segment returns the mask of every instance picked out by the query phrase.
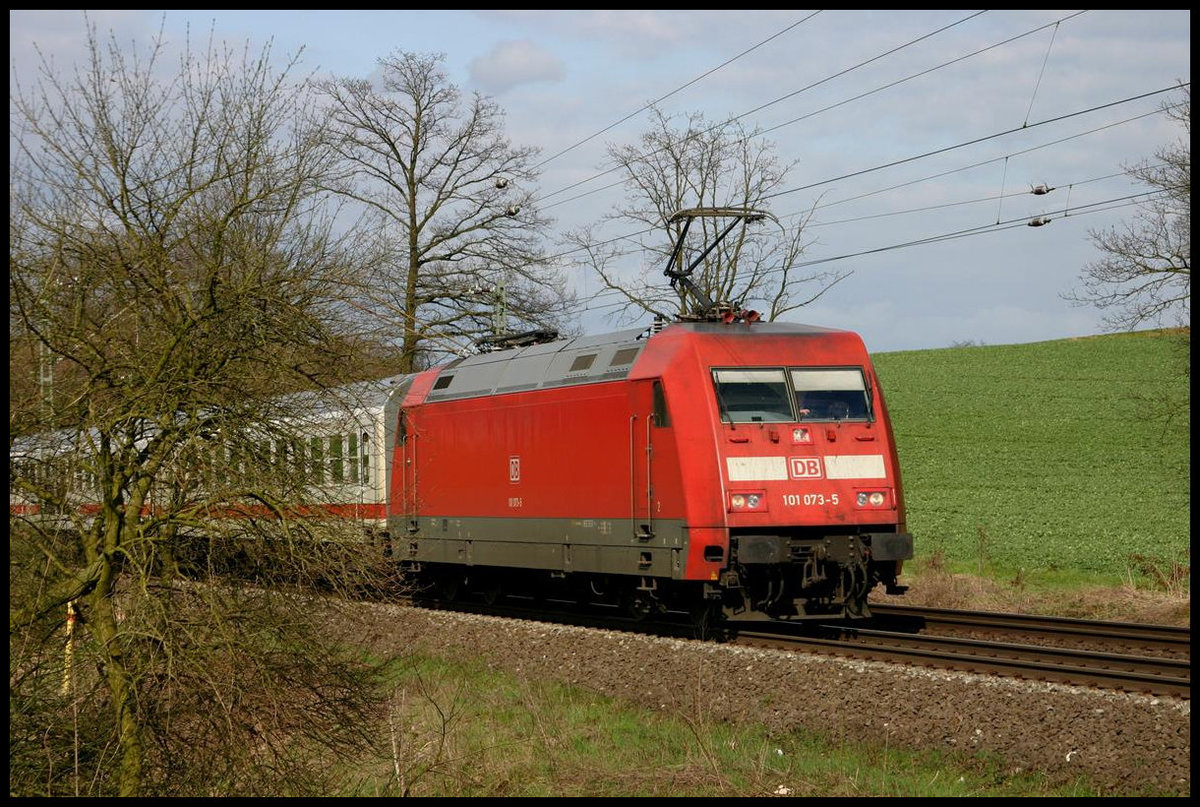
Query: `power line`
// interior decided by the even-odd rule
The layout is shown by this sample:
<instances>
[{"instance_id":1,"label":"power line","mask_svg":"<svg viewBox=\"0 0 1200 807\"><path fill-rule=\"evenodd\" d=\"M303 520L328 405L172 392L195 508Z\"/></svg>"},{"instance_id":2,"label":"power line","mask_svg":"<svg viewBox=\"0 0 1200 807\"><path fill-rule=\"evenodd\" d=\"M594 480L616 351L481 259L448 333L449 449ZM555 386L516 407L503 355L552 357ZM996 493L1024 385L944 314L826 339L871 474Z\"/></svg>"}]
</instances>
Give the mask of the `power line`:
<instances>
[{"instance_id":1,"label":"power line","mask_svg":"<svg viewBox=\"0 0 1200 807\"><path fill-rule=\"evenodd\" d=\"M794 264L788 270L808 267L918 246L922 246L974 236L994 233L1029 226L1030 222L1027 216L1005 222L993 223L886 246L821 258ZM1070 211L1065 211L1058 218L1072 217L1104 212L1140 204L1148 199L1166 192L1158 190L1090 203ZM597 311L607 308L615 308L626 304L620 302L584 306L582 311ZM600 291L592 296L593 300L616 293L620 290L608 288ZM764 271L764 277L780 273L784 269L776 269ZM1045 223L1051 223L1055 218L1050 215Z\"/></svg>"},{"instance_id":2,"label":"power line","mask_svg":"<svg viewBox=\"0 0 1200 807\"><path fill-rule=\"evenodd\" d=\"M1161 110L1153 110L1138 115L1024 149L933 174L866 193L860 194L818 206L818 209L826 208L907 187L945 176L1036 151L1089 135L1154 115L1160 114ZM801 213L778 214L780 219L796 216ZM835 181L835 180L826 180L819 184ZM878 168L891 167L889 164Z\"/></svg>"},{"instance_id":3,"label":"power line","mask_svg":"<svg viewBox=\"0 0 1200 807\"><path fill-rule=\"evenodd\" d=\"M892 167L928 157L948 152L989 140L1078 116L1174 90L1184 86L1190 86L1190 81L1188 84L1176 85L1144 93L1124 99L1096 106L1029 124L1025 124L977 138L872 167L796 188L763 196L764 200L786 195L833 182Z\"/></svg>"},{"instance_id":4,"label":"power line","mask_svg":"<svg viewBox=\"0 0 1200 807\"><path fill-rule=\"evenodd\" d=\"M950 208L995 201L1013 197L1029 195L1030 191L1018 191L940 204L867 215L844 219L812 223L806 225L809 229L857 222ZM1067 183L1066 186L1073 187L1123 176L1127 175L1123 172L1120 172L1072 183ZM820 209L829 205L818 205L815 209ZM913 183L904 184L914 184L925 180L918 180ZM841 204L846 199L832 204ZM798 214L786 214L791 217ZM902 185L891 188L905 187ZM863 194L868 196L873 194Z\"/></svg>"},{"instance_id":5,"label":"power line","mask_svg":"<svg viewBox=\"0 0 1200 807\"><path fill-rule=\"evenodd\" d=\"M909 186L1011 157L1024 154L1131 122L1159 113L1162 110L1154 110L1119 121L1008 154L941 172L825 205L828 207ZM935 151L809 184L801 188L781 192L765 198L771 198L802 190L809 189L850 177L862 175L903 163L911 162L919 158L955 149L958 145ZM1053 120L1061 120L1092 111L1139 99L1165 90L1150 92L1127 99L1058 117ZM651 233L657 228L648 228L598 242L591 246L601 246ZM564 257L580 251L584 248L578 247L549 256L551 260ZM968 141L975 144L984 140L1009 134L1015 129ZM796 216L800 213L779 214L780 219ZM1044 121L1031 126L1036 126L1049 121Z\"/></svg>"},{"instance_id":6,"label":"power line","mask_svg":"<svg viewBox=\"0 0 1200 807\"><path fill-rule=\"evenodd\" d=\"M996 230L1029 225L1029 219L1027 215L1004 222L996 222L894 245L837 256L817 259L794 264L792 268L803 267L901 248L946 240L950 240L970 234L980 234ZM1062 218L1096 212L1101 212L1138 203L1141 197L1152 197L1166 192L1161 190L1143 192L1081 205L1072 210L1065 207L1058 218ZM1120 175L1116 174L1102 177L1070 183L1067 188ZM622 257L636 254L644 250L639 247L613 256ZM781 270L766 270L765 275L770 275ZM1114 207L1100 207L1105 205L1114 205Z\"/></svg>"},{"instance_id":7,"label":"power line","mask_svg":"<svg viewBox=\"0 0 1200 807\"><path fill-rule=\"evenodd\" d=\"M790 268L801 268L900 249L952 240L1025 226L1030 226L1030 219L1024 216L1019 218L933 236L883 247L796 263ZM1064 211L1060 218L1100 212L1138 204L1144 200L1139 197L1152 197L1166 192L1158 190L1145 192L1083 205L1072 211ZM1053 220L1054 216L1044 216L1042 224L1048 224ZM767 275L783 270L768 270Z\"/></svg>"},{"instance_id":8,"label":"power line","mask_svg":"<svg viewBox=\"0 0 1200 807\"><path fill-rule=\"evenodd\" d=\"M1055 118L1050 118L1038 121L1033 124L1026 124L998 132L993 132L982 137L974 138L969 141L954 144L941 149L937 149L920 154L909 156L904 159L886 163L868 168L864 168L860 171L853 172L826 179L798 187L793 187L793 189L776 193L763 197L763 199L770 199L782 196L786 196L790 193L796 193L800 191L806 191L844 179L849 179L855 177L862 177L863 174L867 174L878 171L883 171L884 168L891 168L928 157L967 147L967 145L976 145L999 137L1003 137L1013 133L1022 131L1054 122L1059 122L1080 115L1085 115L1104 108L1119 106L1123 103L1128 103L1134 101L1138 101L1142 98L1148 97L1192 85L1192 83L1188 82L1186 83L1173 85L1163 89L1155 90L1126 98L1119 101L1113 101L1109 103L1104 103L1099 106L1085 109L1080 109L1075 112L1059 115ZM1113 124L1108 124L1077 134L1072 134L1072 136L1061 138L1055 141L1020 151L1014 151L1014 153L1006 156L1013 156L1030 153L1032 151L1068 141L1076 137L1081 137L1096 132L1101 131L1112 126L1117 126L1132 121L1162 112L1160 109L1155 109L1149 112L1134 116L1125 120L1118 121ZM985 160L963 168L955 168L950 171L932 175L923 179L915 180L911 183L906 184L915 184L926 179L932 179L946 175L958 171L965 171L966 168L974 168L985 165L990 162L1006 159L1006 157L1002 156L989 160ZM609 189L624 184L622 183L615 183L578 195L550 205L546 205L547 208L557 207L558 204L564 204L567 202L572 202L596 192ZM903 187L906 185L897 185L880 191L874 191L874 193L881 193L889 190L893 190L897 187ZM783 214L778 217L783 217L797 214ZM851 199L846 199L847 203Z\"/></svg>"},{"instance_id":9,"label":"power line","mask_svg":"<svg viewBox=\"0 0 1200 807\"><path fill-rule=\"evenodd\" d=\"M540 168L555 159L643 112L664 100L694 84L780 36L816 16L821 11L816 11L804 18L788 26L735 56L666 94L658 98L603 129L583 139L547 158L533 167Z\"/></svg>"},{"instance_id":10,"label":"power line","mask_svg":"<svg viewBox=\"0 0 1200 807\"><path fill-rule=\"evenodd\" d=\"M1029 195L1030 191L1022 191L988 196L948 203L911 208L845 219L806 225L810 228L837 225L930 211L994 201L998 199ZM1074 188L1079 186L1127 175L1124 171L1102 176L1060 184L1058 187ZM610 239L599 244L603 245L629 239L652 232L651 228ZM611 257L625 257L645 251L640 244L637 248L614 254ZM563 257L580 249L576 249L553 256L553 258ZM838 204L874 194L863 194L862 196L833 203ZM780 219L800 214L785 214L778 217ZM905 185L916 184L925 179L919 179ZM994 227L995 223L988 225L981 225L981 228ZM905 186L900 185L885 190L891 190ZM1090 205L1083 205L1078 209L1085 209ZM1019 219L1014 221L1021 223Z\"/></svg>"},{"instance_id":11,"label":"power line","mask_svg":"<svg viewBox=\"0 0 1200 807\"><path fill-rule=\"evenodd\" d=\"M1081 11L1050 23L955 58L880 86L868 91L823 108L763 130L760 134L765 134L824 112L891 88L942 69L1019 40L1050 27L1055 27L1086 12Z\"/></svg>"},{"instance_id":12,"label":"power line","mask_svg":"<svg viewBox=\"0 0 1200 807\"><path fill-rule=\"evenodd\" d=\"M842 76L929 38L973 19L985 12L978 12L935 30L807 86L793 91L739 115L731 117L692 137L708 133L795 96L837 77ZM1034 28L1026 32L904 78L889 83L851 98L757 133L755 137L777 129L892 87L910 80L1033 34L1046 28L1084 13L1078 12L1060 20ZM619 165L540 197L547 199L619 170ZM545 206L552 207L572 201L597 192L622 185L618 182ZM650 156L665 150L660 149L645 156Z\"/></svg>"}]
</instances>

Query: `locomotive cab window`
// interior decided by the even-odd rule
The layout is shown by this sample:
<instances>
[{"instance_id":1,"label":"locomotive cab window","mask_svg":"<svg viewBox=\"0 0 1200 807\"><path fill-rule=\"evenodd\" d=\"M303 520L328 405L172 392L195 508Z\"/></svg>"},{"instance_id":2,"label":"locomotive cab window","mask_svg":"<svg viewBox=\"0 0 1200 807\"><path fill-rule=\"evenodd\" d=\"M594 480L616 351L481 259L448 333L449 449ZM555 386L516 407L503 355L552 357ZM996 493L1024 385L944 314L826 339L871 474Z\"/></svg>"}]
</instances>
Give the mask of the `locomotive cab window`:
<instances>
[{"instance_id":1,"label":"locomotive cab window","mask_svg":"<svg viewBox=\"0 0 1200 807\"><path fill-rule=\"evenodd\" d=\"M783 369L718 369L713 371L714 384L722 421L733 423L772 422L786 422L795 420L787 379Z\"/></svg>"},{"instance_id":2,"label":"locomotive cab window","mask_svg":"<svg viewBox=\"0 0 1200 807\"><path fill-rule=\"evenodd\" d=\"M655 426L660 427L670 427L670 419L662 383L660 380L654 380L652 387L652 403L653 407L652 416L652 421Z\"/></svg>"},{"instance_id":3,"label":"locomotive cab window","mask_svg":"<svg viewBox=\"0 0 1200 807\"><path fill-rule=\"evenodd\" d=\"M871 402L862 371L857 368L792 368L790 373L800 420L872 420Z\"/></svg>"}]
</instances>

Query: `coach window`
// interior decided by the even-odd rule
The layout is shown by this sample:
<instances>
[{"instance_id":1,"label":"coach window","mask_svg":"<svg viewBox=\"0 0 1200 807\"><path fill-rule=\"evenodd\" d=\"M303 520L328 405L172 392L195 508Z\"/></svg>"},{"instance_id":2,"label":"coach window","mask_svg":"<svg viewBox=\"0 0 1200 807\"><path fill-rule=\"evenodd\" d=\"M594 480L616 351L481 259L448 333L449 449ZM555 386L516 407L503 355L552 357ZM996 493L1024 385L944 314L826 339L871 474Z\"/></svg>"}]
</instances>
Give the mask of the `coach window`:
<instances>
[{"instance_id":1,"label":"coach window","mask_svg":"<svg viewBox=\"0 0 1200 807\"><path fill-rule=\"evenodd\" d=\"M293 438L291 455L294 463L293 470L298 482L304 480L307 475L307 471L305 455L305 444L301 438Z\"/></svg>"},{"instance_id":2,"label":"coach window","mask_svg":"<svg viewBox=\"0 0 1200 807\"><path fill-rule=\"evenodd\" d=\"M361 482L365 484L369 483L369 465L370 461L369 454L369 433L364 431L361 436Z\"/></svg>"},{"instance_id":3,"label":"coach window","mask_svg":"<svg viewBox=\"0 0 1200 807\"><path fill-rule=\"evenodd\" d=\"M766 422L787 422L795 419L792 407L792 401L783 369L716 369L712 374L722 421L733 423Z\"/></svg>"},{"instance_id":4,"label":"coach window","mask_svg":"<svg viewBox=\"0 0 1200 807\"><path fill-rule=\"evenodd\" d=\"M340 433L329 438L330 465L331 481L335 483L342 483L344 480L343 437Z\"/></svg>"},{"instance_id":5,"label":"coach window","mask_svg":"<svg viewBox=\"0 0 1200 807\"><path fill-rule=\"evenodd\" d=\"M662 427L670 427L669 413L661 380L654 380L652 387L653 409L653 421L655 426Z\"/></svg>"},{"instance_id":6,"label":"coach window","mask_svg":"<svg viewBox=\"0 0 1200 807\"><path fill-rule=\"evenodd\" d=\"M868 420L872 416L869 397L862 371L858 368L791 368L791 376L801 420Z\"/></svg>"},{"instance_id":7,"label":"coach window","mask_svg":"<svg viewBox=\"0 0 1200 807\"><path fill-rule=\"evenodd\" d=\"M346 452L348 476L348 482L353 483L358 483L358 449L357 434L352 432L347 435L347 448Z\"/></svg>"},{"instance_id":8,"label":"coach window","mask_svg":"<svg viewBox=\"0 0 1200 807\"><path fill-rule=\"evenodd\" d=\"M311 478L313 483L318 484L323 484L325 480L324 469L324 462L323 439L320 437L311 437L310 442L311 453L310 456Z\"/></svg>"}]
</instances>

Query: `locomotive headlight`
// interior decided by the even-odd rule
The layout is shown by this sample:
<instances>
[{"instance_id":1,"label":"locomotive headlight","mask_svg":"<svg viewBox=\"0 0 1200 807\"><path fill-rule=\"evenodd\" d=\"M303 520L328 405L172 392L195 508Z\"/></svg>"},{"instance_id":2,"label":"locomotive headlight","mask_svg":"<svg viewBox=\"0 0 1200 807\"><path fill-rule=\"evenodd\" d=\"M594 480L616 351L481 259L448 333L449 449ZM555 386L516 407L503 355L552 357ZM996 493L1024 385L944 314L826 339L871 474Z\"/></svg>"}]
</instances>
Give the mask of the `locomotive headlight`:
<instances>
[{"instance_id":1,"label":"locomotive headlight","mask_svg":"<svg viewBox=\"0 0 1200 807\"><path fill-rule=\"evenodd\" d=\"M745 492L731 493L729 497L729 507L730 511L739 512L762 512L767 510L765 494L761 491Z\"/></svg>"},{"instance_id":2,"label":"locomotive headlight","mask_svg":"<svg viewBox=\"0 0 1200 807\"><path fill-rule=\"evenodd\" d=\"M886 493L882 491L860 491L856 493L855 502L858 507L881 507L885 505L887 501Z\"/></svg>"}]
</instances>

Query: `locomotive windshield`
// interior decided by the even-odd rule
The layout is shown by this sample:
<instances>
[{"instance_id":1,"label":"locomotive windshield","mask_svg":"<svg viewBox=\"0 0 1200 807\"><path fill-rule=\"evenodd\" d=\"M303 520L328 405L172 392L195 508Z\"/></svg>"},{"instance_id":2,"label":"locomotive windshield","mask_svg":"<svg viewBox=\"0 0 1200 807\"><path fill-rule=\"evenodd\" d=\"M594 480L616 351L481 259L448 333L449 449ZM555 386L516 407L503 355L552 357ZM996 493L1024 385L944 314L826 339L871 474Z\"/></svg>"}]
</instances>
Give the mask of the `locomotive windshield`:
<instances>
[{"instance_id":1,"label":"locomotive windshield","mask_svg":"<svg viewBox=\"0 0 1200 807\"><path fill-rule=\"evenodd\" d=\"M807 369L792 368L790 373L800 420L865 420L871 417L870 405L863 374L860 369Z\"/></svg>"},{"instance_id":2,"label":"locomotive windshield","mask_svg":"<svg viewBox=\"0 0 1200 807\"><path fill-rule=\"evenodd\" d=\"M733 423L839 420L869 420L872 416L870 401L862 371L858 368L827 368L749 369L713 369L713 379L722 421Z\"/></svg>"},{"instance_id":3,"label":"locomotive windshield","mask_svg":"<svg viewBox=\"0 0 1200 807\"><path fill-rule=\"evenodd\" d=\"M722 419L729 422L786 422L796 420L785 374L782 369L727 369L712 371Z\"/></svg>"}]
</instances>

